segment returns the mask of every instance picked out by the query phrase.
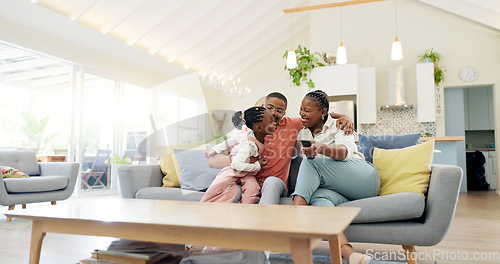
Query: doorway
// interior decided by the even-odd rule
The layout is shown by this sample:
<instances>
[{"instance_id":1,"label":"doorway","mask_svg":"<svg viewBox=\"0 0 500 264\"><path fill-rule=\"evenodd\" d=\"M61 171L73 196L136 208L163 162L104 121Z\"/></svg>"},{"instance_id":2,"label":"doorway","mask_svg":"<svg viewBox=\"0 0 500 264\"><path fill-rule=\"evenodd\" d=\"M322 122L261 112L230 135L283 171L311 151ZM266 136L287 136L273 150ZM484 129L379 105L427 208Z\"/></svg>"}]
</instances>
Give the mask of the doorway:
<instances>
[{"instance_id":1,"label":"doorway","mask_svg":"<svg viewBox=\"0 0 500 264\"><path fill-rule=\"evenodd\" d=\"M445 112L445 124L446 136L465 136L464 148L467 158L467 168L464 172L464 178L461 188L462 192L479 188L478 185L483 189L487 189L495 190L498 186L498 175L496 165L495 136L495 117L494 106L493 85L484 85L480 86L472 86L452 88L447 88L444 90Z\"/></svg>"}]
</instances>

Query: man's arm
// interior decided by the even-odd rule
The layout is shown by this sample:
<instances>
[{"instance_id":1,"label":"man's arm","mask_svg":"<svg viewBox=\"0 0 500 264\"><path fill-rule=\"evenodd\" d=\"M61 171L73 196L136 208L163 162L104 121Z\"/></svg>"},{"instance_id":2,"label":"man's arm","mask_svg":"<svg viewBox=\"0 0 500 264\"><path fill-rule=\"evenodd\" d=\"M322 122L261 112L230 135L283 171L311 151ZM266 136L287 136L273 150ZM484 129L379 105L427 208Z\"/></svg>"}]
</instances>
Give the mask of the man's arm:
<instances>
[{"instance_id":1,"label":"man's arm","mask_svg":"<svg viewBox=\"0 0 500 264\"><path fill-rule=\"evenodd\" d=\"M344 115L337 113L330 113L331 117L337 119L337 120L336 124L338 129L343 130L344 130L345 135L352 135L354 132L354 124L352 120L346 115Z\"/></svg>"}]
</instances>

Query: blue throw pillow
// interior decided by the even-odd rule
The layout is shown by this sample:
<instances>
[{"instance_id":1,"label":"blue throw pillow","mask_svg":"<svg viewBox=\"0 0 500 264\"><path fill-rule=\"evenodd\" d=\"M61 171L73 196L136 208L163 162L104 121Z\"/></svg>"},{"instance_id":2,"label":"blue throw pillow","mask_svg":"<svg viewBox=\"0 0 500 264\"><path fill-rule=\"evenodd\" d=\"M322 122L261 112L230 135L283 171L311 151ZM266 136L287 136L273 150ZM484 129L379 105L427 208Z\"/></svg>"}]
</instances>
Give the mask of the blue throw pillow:
<instances>
[{"instance_id":1,"label":"blue throw pillow","mask_svg":"<svg viewBox=\"0 0 500 264\"><path fill-rule=\"evenodd\" d=\"M182 189L198 191L206 191L221 169L213 169L208 166L209 158L204 157L204 150L184 150L174 149L174 152L179 165L181 188Z\"/></svg>"},{"instance_id":2,"label":"blue throw pillow","mask_svg":"<svg viewBox=\"0 0 500 264\"><path fill-rule=\"evenodd\" d=\"M359 134L359 141L360 151L365 157L368 162L373 162L373 151L374 147L385 149L397 149L417 145L419 142L421 134L417 134L397 135L371 135L367 136Z\"/></svg>"}]
</instances>

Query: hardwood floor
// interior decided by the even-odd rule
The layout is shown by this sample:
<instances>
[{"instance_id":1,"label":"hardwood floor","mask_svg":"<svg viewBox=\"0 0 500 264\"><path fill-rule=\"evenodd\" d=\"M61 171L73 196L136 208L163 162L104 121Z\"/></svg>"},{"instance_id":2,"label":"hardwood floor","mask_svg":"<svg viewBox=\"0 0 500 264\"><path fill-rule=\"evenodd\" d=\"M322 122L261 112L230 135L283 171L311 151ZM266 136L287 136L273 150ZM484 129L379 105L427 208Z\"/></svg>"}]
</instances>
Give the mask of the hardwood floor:
<instances>
[{"instance_id":1,"label":"hardwood floor","mask_svg":"<svg viewBox=\"0 0 500 264\"><path fill-rule=\"evenodd\" d=\"M437 245L432 247L417 247L417 256L422 257L416 262L420 264L432 264L436 261L440 264L444 263L483 264L496 264L500 263L500 196L493 191L485 191L481 192L471 192L460 194L454 221L447 235L443 241ZM391 253L397 256L398 251L402 249L401 246L372 244L353 243L354 248L361 252L383 252L382 256L387 256ZM315 253L322 254L328 254L327 245L323 244L316 249ZM394 261L403 261L397 257ZM478 259L474 259L475 254ZM464 260L465 256L469 259Z\"/></svg>"},{"instance_id":2,"label":"hardwood floor","mask_svg":"<svg viewBox=\"0 0 500 264\"><path fill-rule=\"evenodd\" d=\"M422 255L427 251L432 258L437 253L437 259L422 259L417 262L433 264L436 260L439 264L446 263L476 263L495 264L500 263L500 247L498 243L500 239L500 196L489 191L487 192L471 192L460 195L455 218L449 233L443 241L434 247L417 247L417 251ZM44 240L40 263L44 264L75 263L82 259L89 257L93 250L107 247L114 238L110 238L56 234L48 233ZM0 263L19 264L28 263L29 249L31 232L27 229L21 230L9 230L0 228ZM364 252L371 249L375 252L384 252L387 256L391 252L396 255L401 248L400 246L356 243L354 247L359 251ZM328 242L323 242L313 251L317 254L329 255ZM4 213L8 207L0 207L0 221L5 222ZM464 260L464 256L468 256L468 260ZM478 257L478 260L473 260L474 256ZM44 205L27 205L32 206L46 206ZM397 258L393 261L402 261Z\"/></svg>"}]
</instances>

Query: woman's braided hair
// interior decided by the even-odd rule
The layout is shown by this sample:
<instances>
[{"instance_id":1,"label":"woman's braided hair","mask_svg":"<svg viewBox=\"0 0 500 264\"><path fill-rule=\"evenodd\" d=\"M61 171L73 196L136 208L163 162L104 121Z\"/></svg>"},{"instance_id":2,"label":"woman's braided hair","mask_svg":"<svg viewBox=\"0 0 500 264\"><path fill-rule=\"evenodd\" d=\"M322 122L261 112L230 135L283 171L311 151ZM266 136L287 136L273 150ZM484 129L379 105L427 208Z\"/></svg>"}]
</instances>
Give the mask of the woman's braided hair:
<instances>
[{"instance_id":1,"label":"woman's braided hair","mask_svg":"<svg viewBox=\"0 0 500 264\"><path fill-rule=\"evenodd\" d=\"M307 93L305 97L306 97L316 102L320 110L324 108L328 110L329 108L329 101L328 96L324 91L320 90L317 90Z\"/></svg>"},{"instance_id":2,"label":"woman's braided hair","mask_svg":"<svg viewBox=\"0 0 500 264\"><path fill-rule=\"evenodd\" d=\"M255 106L247 109L244 113L244 117L245 123L248 128L253 129L254 124L258 123L262 120L264 116L265 108L261 106Z\"/></svg>"}]
</instances>

